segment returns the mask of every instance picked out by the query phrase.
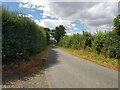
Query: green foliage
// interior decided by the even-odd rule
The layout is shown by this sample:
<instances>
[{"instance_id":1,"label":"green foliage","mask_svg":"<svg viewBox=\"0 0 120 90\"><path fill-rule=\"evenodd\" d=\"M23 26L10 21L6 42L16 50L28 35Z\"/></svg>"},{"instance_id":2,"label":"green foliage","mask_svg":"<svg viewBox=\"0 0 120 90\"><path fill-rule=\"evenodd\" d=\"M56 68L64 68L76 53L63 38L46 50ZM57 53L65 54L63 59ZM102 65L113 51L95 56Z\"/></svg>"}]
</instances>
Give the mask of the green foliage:
<instances>
[{"instance_id":1,"label":"green foliage","mask_svg":"<svg viewBox=\"0 0 120 90\"><path fill-rule=\"evenodd\" d=\"M64 37L66 32L65 31L65 27L63 25L59 25L59 26L54 29L56 30L52 30L52 34L53 36L57 41L58 44L61 37L62 39L63 35Z\"/></svg>"},{"instance_id":2,"label":"green foliage","mask_svg":"<svg viewBox=\"0 0 120 90\"><path fill-rule=\"evenodd\" d=\"M91 34L87 32L83 32L82 36L81 34L74 34L69 36L65 36L62 38L60 40L59 44L64 47L70 48L77 49L77 50L82 48L85 49L87 48L85 47L89 47L90 48L90 52L91 50L96 52L98 54L104 54L105 57L120 59L120 15L119 15L114 19L113 23L114 21L114 27L113 31L107 33L97 32L97 34L95 35L91 35Z\"/></svg>"},{"instance_id":3,"label":"green foliage","mask_svg":"<svg viewBox=\"0 0 120 90\"><path fill-rule=\"evenodd\" d=\"M94 42L93 40L92 45L93 49L97 52L95 53L101 54L99 53L103 51L102 50L104 42L104 36L102 32L97 32L97 33L94 38Z\"/></svg>"},{"instance_id":4,"label":"green foliage","mask_svg":"<svg viewBox=\"0 0 120 90\"><path fill-rule=\"evenodd\" d=\"M0 4L0 51L2 51L2 6ZM2 52L0 52L0 58L1 56L0 60L2 57Z\"/></svg>"},{"instance_id":5,"label":"green foliage","mask_svg":"<svg viewBox=\"0 0 120 90\"><path fill-rule=\"evenodd\" d=\"M110 32L105 35L104 47L104 51L105 55L104 53L105 57L115 58L118 58L119 60L120 56L120 36L116 35L114 32Z\"/></svg>"},{"instance_id":6,"label":"green foliage","mask_svg":"<svg viewBox=\"0 0 120 90\"><path fill-rule=\"evenodd\" d=\"M92 47L92 44L93 38L92 34L91 34L87 32L84 32L83 30L82 41L82 47L85 49L88 45L88 47Z\"/></svg>"},{"instance_id":7,"label":"green foliage","mask_svg":"<svg viewBox=\"0 0 120 90\"><path fill-rule=\"evenodd\" d=\"M85 49L87 46L90 47L92 46L92 41L93 37L90 33L86 32L85 33L84 31L82 35L77 33L78 34L74 34L70 36L66 36L61 39L59 44L66 47L70 47L74 49L80 49L82 47Z\"/></svg>"},{"instance_id":8,"label":"green foliage","mask_svg":"<svg viewBox=\"0 0 120 90\"><path fill-rule=\"evenodd\" d=\"M47 40L47 44L49 45L50 44L50 40L51 34L50 36L51 30L48 28L44 28L46 34Z\"/></svg>"},{"instance_id":9,"label":"green foliage","mask_svg":"<svg viewBox=\"0 0 120 90\"><path fill-rule=\"evenodd\" d=\"M114 19L113 23L114 21L114 33L115 31L117 35L120 36L120 15L119 15L115 18Z\"/></svg>"},{"instance_id":10,"label":"green foliage","mask_svg":"<svg viewBox=\"0 0 120 90\"><path fill-rule=\"evenodd\" d=\"M67 48L71 47L72 42L71 37L72 36L63 36L65 37L61 38L59 43L62 47L63 46Z\"/></svg>"},{"instance_id":11,"label":"green foliage","mask_svg":"<svg viewBox=\"0 0 120 90\"><path fill-rule=\"evenodd\" d=\"M2 12L2 29L3 27L2 34L2 61L3 59L2 63L4 64L17 63L27 60L30 60L31 57L36 54L40 52L45 49L46 45L46 35L44 29L35 24L35 22L31 20L27 17L25 17L25 15L20 16L19 13L11 12L5 9L3 9Z\"/></svg>"},{"instance_id":12,"label":"green foliage","mask_svg":"<svg viewBox=\"0 0 120 90\"><path fill-rule=\"evenodd\" d=\"M71 37L71 47L75 49L79 49L82 43L81 40L82 42L82 36L79 34L73 34Z\"/></svg>"}]
</instances>

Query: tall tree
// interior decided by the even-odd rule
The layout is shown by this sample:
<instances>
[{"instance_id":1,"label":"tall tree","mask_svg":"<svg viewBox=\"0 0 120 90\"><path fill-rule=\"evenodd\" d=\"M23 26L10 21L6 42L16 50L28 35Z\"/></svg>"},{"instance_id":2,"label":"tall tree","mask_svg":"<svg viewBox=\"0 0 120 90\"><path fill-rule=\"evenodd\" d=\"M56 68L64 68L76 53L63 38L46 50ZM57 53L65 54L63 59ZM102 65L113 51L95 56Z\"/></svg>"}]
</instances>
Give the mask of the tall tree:
<instances>
[{"instance_id":1,"label":"tall tree","mask_svg":"<svg viewBox=\"0 0 120 90\"><path fill-rule=\"evenodd\" d=\"M56 39L57 43L58 44L60 40L61 37L65 36L66 32L65 31L65 27L63 25L59 25L59 26L55 28L56 29L52 31L54 31L53 37Z\"/></svg>"}]
</instances>

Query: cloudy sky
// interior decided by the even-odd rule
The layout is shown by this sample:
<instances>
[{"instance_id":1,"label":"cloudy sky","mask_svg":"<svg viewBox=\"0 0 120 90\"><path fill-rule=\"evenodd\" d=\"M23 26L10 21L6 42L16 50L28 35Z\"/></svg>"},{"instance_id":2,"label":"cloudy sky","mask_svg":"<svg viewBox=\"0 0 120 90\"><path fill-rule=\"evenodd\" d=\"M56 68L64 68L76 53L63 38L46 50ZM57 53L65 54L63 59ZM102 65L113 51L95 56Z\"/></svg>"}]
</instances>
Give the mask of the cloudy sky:
<instances>
[{"instance_id":1,"label":"cloudy sky","mask_svg":"<svg viewBox=\"0 0 120 90\"><path fill-rule=\"evenodd\" d=\"M2 2L2 5L10 10L19 12L23 14L25 14L30 18L35 21L38 25L45 27L51 28L52 29L59 25L64 25L66 29L67 34L80 33L84 30L91 31L89 32L94 33L96 29L99 29L103 31L107 31L111 30L113 23L113 18L118 15L118 2L55 2L55 1L50 2L43 0L16 0L18 1L10 2Z\"/></svg>"}]
</instances>

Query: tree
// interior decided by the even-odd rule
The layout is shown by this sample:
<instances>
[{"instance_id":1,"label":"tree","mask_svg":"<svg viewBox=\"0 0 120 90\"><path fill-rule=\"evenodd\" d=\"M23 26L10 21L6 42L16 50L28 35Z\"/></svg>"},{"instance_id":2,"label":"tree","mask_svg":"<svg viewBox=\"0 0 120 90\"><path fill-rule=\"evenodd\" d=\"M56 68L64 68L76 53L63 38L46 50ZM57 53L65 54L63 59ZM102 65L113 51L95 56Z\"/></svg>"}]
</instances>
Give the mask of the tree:
<instances>
[{"instance_id":1,"label":"tree","mask_svg":"<svg viewBox=\"0 0 120 90\"><path fill-rule=\"evenodd\" d=\"M119 15L115 18L114 19L113 23L114 21L114 30L117 35L120 36L120 15Z\"/></svg>"},{"instance_id":2,"label":"tree","mask_svg":"<svg viewBox=\"0 0 120 90\"><path fill-rule=\"evenodd\" d=\"M56 39L57 43L58 44L60 40L61 37L65 36L66 32L65 31L65 27L63 25L59 25L59 26L54 29L56 30L52 30L53 32L53 37Z\"/></svg>"},{"instance_id":3,"label":"tree","mask_svg":"<svg viewBox=\"0 0 120 90\"><path fill-rule=\"evenodd\" d=\"M44 28L44 29L46 33L47 40L47 44L50 44L50 40L51 34L50 36L51 32L50 34L51 30L48 28Z\"/></svg>"}]
</instances>

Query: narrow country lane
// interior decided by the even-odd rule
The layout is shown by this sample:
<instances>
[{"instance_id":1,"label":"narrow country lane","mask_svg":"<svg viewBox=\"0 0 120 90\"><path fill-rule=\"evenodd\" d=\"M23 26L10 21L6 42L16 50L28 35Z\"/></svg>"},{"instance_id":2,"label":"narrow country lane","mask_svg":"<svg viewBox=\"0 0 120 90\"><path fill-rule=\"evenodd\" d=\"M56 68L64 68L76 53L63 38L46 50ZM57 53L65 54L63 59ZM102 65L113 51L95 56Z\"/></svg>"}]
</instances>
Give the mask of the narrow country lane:
<instances>
[{"instance_id":1,"label":"narrow country lane","mask_svg":"<svg viewBox=\"0 0 120 90\"><path fill-rule=\"evenodd\" d=\"M51 88L118 88L118 72L108 68L101 66L89 61L82 59L79 58L65 52L57 48L51 48L49 52L48 60L46 62L46 66L45 64L46 69L45 71L48 81L50 89Z\"/></svg>"}]
</instances>

